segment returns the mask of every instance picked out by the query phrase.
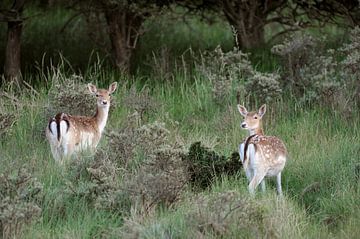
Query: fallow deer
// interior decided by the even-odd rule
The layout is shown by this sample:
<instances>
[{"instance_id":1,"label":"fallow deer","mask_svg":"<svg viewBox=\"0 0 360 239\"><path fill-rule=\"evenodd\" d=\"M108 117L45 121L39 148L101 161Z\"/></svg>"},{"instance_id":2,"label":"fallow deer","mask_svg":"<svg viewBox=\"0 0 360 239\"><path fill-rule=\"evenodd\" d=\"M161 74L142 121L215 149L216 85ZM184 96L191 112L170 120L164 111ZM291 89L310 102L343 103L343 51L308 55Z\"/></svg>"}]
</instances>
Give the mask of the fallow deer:
<instances>
[{"instance_id":1,"label":"fallow deer","mask_svg":"<svg viewBox=\"0 0 360 239\"><path fill-rule=\"evenodd\" d=\"M117 89L117 83L115 82L110 85L108 90L104 89L97 89L95 85L92 84L88 84L88 88L91 94L93 94L97 99L97 106L96 113L93 117L81 116L74 116L64 113L59 113L54 117L50 119L46 128L46 137L50 144L52 154L55 160L61 163L75 153L85 150L95 151L96 147L99 142L107 121L110 104L110 95Z\"/></svg>"},{"instance_id":2,"label":"fallow deer","mask_svg":"<svg viewBox=\"0 0 360 239\"><path fill-rule=\"evenodd\" d=\"M276 176L277 182L277 191L279 195L282 195L281 179L281 174L287 159L287 150L283 142L278 138L274 136L265 136L262 127L262 119L266 111L266 105L264 104L259 108L258 112L248 112L246 108L241 105L237 105L240 114L244 117L244 121L241 123L241 127L249 131L249 135L239 147L239 152L241 160L243 164L246 175L250 183L248 187L251 194L254 194L256 188L261 183L262 191L265 191L265 177L272 177Z\"/></svg>"}]
</instances>

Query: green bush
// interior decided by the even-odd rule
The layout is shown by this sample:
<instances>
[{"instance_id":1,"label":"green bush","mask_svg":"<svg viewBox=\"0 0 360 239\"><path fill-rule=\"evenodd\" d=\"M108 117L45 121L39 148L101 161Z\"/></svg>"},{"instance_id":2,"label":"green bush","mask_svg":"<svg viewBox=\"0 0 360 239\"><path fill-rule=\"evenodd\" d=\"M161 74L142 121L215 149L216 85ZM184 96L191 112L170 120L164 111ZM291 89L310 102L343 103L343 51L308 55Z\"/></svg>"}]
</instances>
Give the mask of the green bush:
<instances>
[{"instance_id":1,"label":"green bush","mask_svg":"<svg viewBox=\"0 0 360 239\"><path fill-rule=\"evenodd\" d=\"M196 189L205 189L211 186L216 178L221 176L222 174L229 175L236 175L242 167L240 160L239 154L236 152L233 153L229 159L226 157L218 154L201 145L201 142L195 142L190 146L189 151L184 157L183 159L186 163L188 169L190 180L191 185Z\"/></svg>"}]
</instances>

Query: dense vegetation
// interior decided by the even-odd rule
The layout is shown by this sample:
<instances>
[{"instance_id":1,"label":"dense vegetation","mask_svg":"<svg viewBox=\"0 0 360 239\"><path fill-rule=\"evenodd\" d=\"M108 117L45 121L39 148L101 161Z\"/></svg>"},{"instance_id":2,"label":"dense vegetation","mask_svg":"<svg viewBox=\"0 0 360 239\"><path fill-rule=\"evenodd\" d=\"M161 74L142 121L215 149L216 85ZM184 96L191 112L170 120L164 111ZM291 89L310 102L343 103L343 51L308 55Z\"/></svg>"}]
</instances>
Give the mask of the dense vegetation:
<instances>
[{"instance_id":1,"label":"dense vegetation","mask_svg":"<svg viewBox=\"0 0 360 239\"><path fill-rule=\"evenodd\" d=\"M245 53L233 46L233 34L230 27L219 18L212 26L194 16L185 22L167 15L143 22L146 30L133 56L133 76L110 68L109 56L88 40L84 18L79 18L72 24L61 30L70 15L60 7L28 22L23 34L23 61L25 86L20 90L3 83L0 96L0 230L4 238L273 238L357 238L359 234L360 214L359 110L360 96L360 29L347 29L330 26L320 29L309 29L285 37L274 46L267 46ZM268 111L265 116L265 133L281 137L287 145L290 156L283 175L284 198L278 198L271 180L265 194L258 193L253 199L248 193L245 175L236 163L238 145L248 133L240 129L241 118L236 109L237 100L253 109L264 103L268 103ZM90 115L95 111L95 100L85 91L88 81L103 87L116 80L120 85L114 96L106 131L95 155L85 153L64 166L57 165L53 159L44 132L48 118L58 111ZM61 35L51 35L50 31L62 31ZM4 31L0 31L0 40L5 40ZM0 41L0 49L5 49L5 41ZM266 28L267 34L271 34L272 28Z\"/></svg>"}]
</instances>

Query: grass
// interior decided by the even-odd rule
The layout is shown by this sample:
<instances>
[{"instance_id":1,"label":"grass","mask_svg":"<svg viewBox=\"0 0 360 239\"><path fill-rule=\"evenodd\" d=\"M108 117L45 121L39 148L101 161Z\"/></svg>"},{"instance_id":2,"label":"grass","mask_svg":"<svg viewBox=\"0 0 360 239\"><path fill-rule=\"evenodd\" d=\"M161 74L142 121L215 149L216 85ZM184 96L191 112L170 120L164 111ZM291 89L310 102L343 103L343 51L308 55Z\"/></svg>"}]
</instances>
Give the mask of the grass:
<instances>
[{"instance_id":1,"label":"grass","mask_svg":"<svg viewBox=\"0 0 360 239\"><path fill-rule=\"evenodd\" d=\"M286 197L280 204L273 195L275 191L274 184L270 181L267 195L259 195L255 202L262 204L271 212L267 217L284 216L296 223L296 229L291 227L286 220L280 223L283 231L279 235L286 237L293 234L297 238L306 238L321 234L321 239L329 236L338 237L353 237L360 210L358 203L359 195L359 188L355 173L355 167L358 163L357 157L359 150L358 141L360 134L357 117L346 123L348 127L344 127L344 119L328 110L315 107L308 109L294 108L295 102L288 101L270 105L266 118L266 133L280 136L285 141L290 153L290 157L283 175L283 185ZM36 237L46 238L61 237L98 237L107 233L117 232L122 226L124 218L117 217L111 213L96 211L80 199L65 202L65 206L57 207L57 200L61 200L58 194L65 182L66 174L53 160L43 132L46 121L43 117L47 101L45 91L41 90L39 96L22 96L20 101L25 102L19 119L7 136L1 140L1 172L27 165L44 185L44 200L41 206L43 210L42 220L28 227L29 238ZM211 86L202 78L191 84L181 83L177 88L169 84L155 84L152 88L152 94L162 105L150 116L149 120L167 120L165 116L178 122L179 133L187 146L198 139L220 152L228 153L236 150L238 144L247 134L240 129L241 116L235 110L228 112L226 107L214 103L211 97ZM189 191L189 196L174 210L161 210L150 219L138 223L135 229L144 238L156 238L165 236L169 229L173 238L186 238L187 233L195 233L186 222L187 215L191 211L193 194ZM214 187L203 195L208 195L235 190L246 196L246 181L242 173L238 178L219 179ZM114 110L108 122L113 127L121 127L127 111L120 106ZM230 224L230 236L242 232ZM227 118L227 127L220 129L221 124L224 120L224 111ZM127 88L116 93L115 97L121 98L121 94L127 94ZM217 236L207 231L206 238L212 238ZM103 137L101 146L106 145L107 138Z\"/></svg>"},{"instance_id":2,"label":"grass","mask_svg":"<svg viewBox=\"0 0 360 239\"><path fill-rule=\"evenodd\" d=\"M97 47L89 42L85 32L75 30L82 29L83 19L75 20L61 35L48 33L59 31L71 14L58 8L26 23L23 42L25 67L33 67L32 62L42 62L43 54L52 59L57 59L56 52L59 48L70 65L61 65L46 73L47 58L39 74L30 69L26 78L35 83L38 94L26 92L18 96L19 106L8 105L0 110L14 113L19 116L11 131L0 139L0 174L26 166L43 184L43 199L39 202L42 209L42 218L27 227L23 238L117 238L121 237L150 238L227 238L357 238L359 234L360 214L360 188L356 169L359 165L360 140L359 111L354 109L353 117L346 119L329 107L301 105L297 99L285 92L282 98L269 105L265 118L265 132L270 135L277 135L285 141L290 156L283 174L283 189L285 196L281 201L275 194L275 183L269 179L266 194L258 193L255 198L250 198L247 191L247 182L242 171L234 178L219 176L210 189L198 194L187 188L182 199L170 208L160 207L153 214L146 216L135 213L136 208L124 217L115 212L96 209L80 197L66 197L62 191L71 178L66 170L55 163L44 135L47 119L46 114L49 86L53 77L64 79L77 72L78 68L83 69L85 81L97 83L103 87L116 80L121 84L114 97L118 103L111 113L106 130L122 128L130 110L121 104L121 99L129 93L132 84L139 90L146 86L150 88L151 96L161 104L154 111L147 114L147 120L166 122L166 127L176 131L176 137L188 148L194 141L200 141L205 145L225 155L237 150L238 145L246 136L246 132L240 129L241 116L236 109L236 98L235 91L223 105L213 101L211 83L201 75L193 74L189 47L195 52L213 48L220 43L224 49L232 49L231 31L224 23L218 22L210 27L195 19L190 20L191 26L172 20L168 22L165 16L157 21L144 23L147 31L141 40L134 59L138 68L134 77L128 78L106 68L106 55L99 55L98 59L89 60L92 50ZM222 215L215 201L222 195L230 195L235 192L234 200L244 200L244 207L230 214L230 220L221 225L217 216ZM250 58L259 71L276 71L281 68L280 61L267 50L254 51ZM162 58L169 59L171 78L165 81L158 73L157 68L166 66L160 64ZM103 136L99 149L106 149L108 138ZM38 24L53 14L53 22ZM208 205L199 205L199 197L209 201ZM251 219L245 220L250 214L246 210L255 213ZM4 39L4 31L0 31L0 38ZM5 45L0 41L0 50ZM91 60L102 64L91 64ZM168 50L161 53L164 48Z\"/></svg>"}]
</instances>

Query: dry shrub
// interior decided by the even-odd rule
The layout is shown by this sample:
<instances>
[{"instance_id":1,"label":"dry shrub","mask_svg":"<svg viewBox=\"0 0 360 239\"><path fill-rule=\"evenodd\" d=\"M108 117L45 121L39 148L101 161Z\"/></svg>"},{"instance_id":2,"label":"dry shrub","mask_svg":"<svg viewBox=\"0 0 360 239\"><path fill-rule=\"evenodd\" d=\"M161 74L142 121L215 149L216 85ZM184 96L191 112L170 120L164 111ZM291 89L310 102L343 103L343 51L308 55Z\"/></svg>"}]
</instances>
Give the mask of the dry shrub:
<instances>
[{"instance_id":1,"label":"dry shrub","mask_svg":"<svg viewBox=\"0 0 360 239\"><path fill-rule=\"evenodd\" d=\"M282 90L280 84L280 75L276 73L266 73L254 72L254 73L245 84L245 87L251 96L252 99L257 99L258 102L270 102L274 99L276 99L280 94L281 96Z\"/></svg>"},{"instance_id":2,"label":"dry shrub","mask_svg":"<svg viewBox=\"0 0 360 239\"><path fill-rule=\"evenodd\" d=\"M3 137L10 132L11 129L16 122L19 118L23 109L25 102L23 102L12 92L0 91L0 99L1 97L0 106L0 137Z\"/></svg>"},{"instance_id":3,"label":"dry shrub","mask_svg":"<svg viewBox=\"0 0 360 239\"><path fill-rule=\"evenodd\" d=\"M73 75L68 78L62 76L57 78L53 78L52 85L49 91L49 99L47 113L49 117L59 112L63 112L75 115L91 115L95 113L96 103L95 97L91 95L86 85L82 76L77 75Z\"/></svg>"},{"instance_id":4,"label":"dry shrub","mask_svg":"<svg viewBox=\"0 0 360 239\"><path fill-rule=\"evenodd\" d=\"M122 188L130 197L132 207L137 209L139 213L149 213L159 205L170 206L179 199L182 192L187 181L186 171L181 158L183 149L181 145L170 140L171 132L165 127L165 123L155 121L155 122L142 125L139 113L136 110L134 114L129 115L122 129L112 131L107 135L109 139L109 144L106 150L108 159L115 164L122 172Z\"/></svg>"},{"instance_id":5,"label":"dry shrub","mask_svg":"<svg viewBox=\"0 0 360 239\"><path fill-rule=\"evenodd\" d=\"M346 56L342 63L343 64L345 69L350 72L350 73L359 75L360 73L360 26L356 26L350 33L350 42L342 46L341 50Z\"/></svg>"},{"instance_id":6,"label":"dry shrub","mask_svg":"<svg viewBox=\"0 0 360 239\"><path fill-rule=\"evenodd\" d=\"M204 237L214 235L226 238L232 238L236 237L245 238L306 238L301 234L307 232L306 226L303 221L306 221L305 214L301 212L287 199L279 199L278 197L269 195L257 200L245 196L236 191L224 191L226 192L217 193L206 196L202 194L191 201L193 206L188 214L188 222L190 227L195 227L197 231L197 235Z\"/></svg>"},{"instance_id":7,"label":"dry shrub","mask_svg":"<svg viewBox=\"0 0 360 239\"><path fill-rule=\"evenodd\" d=\"M25 168L21 168L16 173L0 174L0 228L1 238L16 238L21 237L22 232L26 224L29 224L39 217L41 213L41 208L37 205L41 197L42 186L40 182L29 173Z\"/></svg>"},{"instance_id":8,"label":"dry shrub","mask_svg":"<svg viewBox=\"0 0 360 239\"><path fill-rule=\"evenodd\" d=\"M249 196L242 195L237 191L224 191L224 192L200 194L191 196L180 202L178 209L174 212L156 217L152 215L149 217L145 217L134 214L130 217L126 219L124 224L117 232L125 238L303 238L314 237L309 230L312 226L309 226L304 212L298 209L286 198L280 199L276 196L268 195L259 199L250 198Z\"/></svg>"},{"instance_id":9,"label":"dry shrub","mask_svg":"<svg viewBox=\"0 0 360 239\"><path fill-rule=\"evenodd\" d=\"M290 36L284 40L281 44L275 45L272 49L272 53L273 53L282 57L283 63L285 69L284 73L283 78L284 83L294 91L298 95L303 95L306 88L313 82L305 76L304 77L303 69L306 68L316 55L315 51L318 42L314 38L307 34L301 33L295 33Z\"/></svg>"},{"instance_id":10,"label":"dry shrub","mask_svg":"<svg viewBox=\"0 0 360 239\"><path fill-rule=\"evenodd\" d=\"M15 114L9 113L4 113L0 112L0 137L4 137L5 134L9 131L16 121L16 117Z\"/></svg>"},{"instance_id":11,"label":"dry shrub","mask_svg":"<svg viewBox=\"0 0 360 239\"><path fill-rule=\"evenodd\" d=\"M183 150L172 147L167 147L155 150L147 161L140 166L135 175L128 175L126 185L127 189L135 189L132 193L130 192L135 207L138 211L138 213L150 214L157 206L161 205L169 207L179 200L183 192L188 181L188 177L184 163L181 159L183 154Z\"/></svg>"},{"instance_id":12,"label":"dry shrub","mask_svg":"<svg viewBox=\"0 0 360 239\"><path fill-rule=\"evenodd\" d=\"M196 198L193 203L193 207L194 207L188 215L188 222L191 227L195 226L199 234L203 236L214 234L218 236L229 236L234 228L239 231L241 231L243 236L245 235L260 239L264 232L266 211L260 204L245 197L241 197L239 193L235 191L228 191L208 196L201 195Z\"/></svg>"},{"instance_id":13,"label":"dry shrub","mask_svg":"<svg viewBox=\"0 0 360 239\"><path fill-rule=\"evenodd\" d=\"M242 52L236 48L226 53L225 54L219 46L212 52L206 52L202 57L200 63L197 64L197 68L203 76L209 79L213 86L213 97L216 102L222 104L228 100L232 94L239 91L240 95L249 96L251 100L259 99L260 96L262 100L268 102L280 96L282 92L280 85L278 81L279 77L276 73L270 74L262 73L254 69L249 60L249 55Z\"/></svg>"},{"instance_id":14,"label":"dry shrub","mask_svg":"<svg viewBox=\"0 0 360 239\"><path fill-rule=\"evenodd\" d=\"M190 146L189 151L183 158L183 159L186 164L190 179L191 185L196 189L205 189L212 185L217 176L220 176L224 174L231 176L237 174L241 170L242 166L238 153L234 152L229 159L225 156L219 155L215 152L201 145L201 142L195 142Z\"/></svg>"},{"instance_id":15,"label":"dry shrub","mask_svg":"<svg viewBox=\"0 0 360 239\"><path fill-rule=\"evenodd\" d=\"M344 44L341 49L340 49L345 56L345 59L341 63L345 76L347 81L346 88L352 89L349 100L360 106L360 47L360 26L356 26L350 33L350 41L348 44Z\"/></svg>"},{"instance_id":16,"label":"dry shrub","mask_svg":"<svg viewBox=\"0 0 360 239\"><path fill-rule=\"evenodd\" d=\"M139 116L136 112L129 116L125 127L119 131L112 131L109 135L109 148L110 156L119 166L125 174L124 179L124 188L131 194L133 205L138 208L140 212L148 212L160 204L167 206L171 205L178 200L187 181L186 171L181 158L183 152L181 145L170 141L170 136L171 132L166 128L164 123L155 121L155 122L143 125L140 124Z\"/></svg>"},{"instance_id":17,"label":"dry shrub","mask_svg":"<svg viewBox=\"0 0 360 239\"><path fill-rule=\"evenodd\" d=\"M285 67L283 78L284 82L289 86L291 91L299 98L301 103L319 104L325 106L329 106L338 111L345 114L349 113L351 98L354 94L354 86L352 81L354 72L345 70L352 68L352 60L357 58L347 56L343 63L337 60L339 52L346 52L352 50L356 56L357 43L352 43L358 41L356 37L351 38L352 42L338 51L331 49L324 51L322 45L324 45L323 39L315 39L308 35L302 33L298 33L289 37L281 44L277 45L272 48L272 52L282 57ZM356 35L356 30L352 33Z\"/></svg>"},{"instance_id":18,"label":"dry shrub","mask_svg":"<svg viewBox=\"0 0 360 239\"><path fill-rule=\"evenodd\" d=\"M85 200L90 205L102 210L107 210L121 214L127 214L130 208L127 193L121 188L121 184L119 178L119 169L116 164L109 159L106 151L98 150L94 158L87 157L83 157L71 162L68 169L68 173L66 187L64 191L67 197L79 197Z\"/></svg>"},{"instance_id":19,"label":"dry shrub","mask_svg":"<svg viewBox=\"0 0 360 239\"><path fill-rule=\"evenodd\" d=\"M125 124L121 129L117 130L113 130L108 134L109 140L109 148L110 156L112 160L117 162L119 166L125 169L128 169L128 166L132 166L137 157L143 155L147 156L151 154L154 150L168 142L169 132L170 131L165 128L165 124L157 121L149 124L141 125L140 115L136 112L127 117Z\"/></svg>"},{"instance_id":20,"label":"dry shrub","mask_svg":"<svg viewBox=\"0 0 360 239\"><path fill-rule=\"evenodd\" d=\"M139 113L141 119L144 119L143 118L146 113L150 113L155 111L160 105L150 94L150 90L149 88L145 86L140 92L138 92L134 84L130 89L128 94L123 97L122 104L126 107L131 111L135 111Z\"/></svg>"}]
</instances>

